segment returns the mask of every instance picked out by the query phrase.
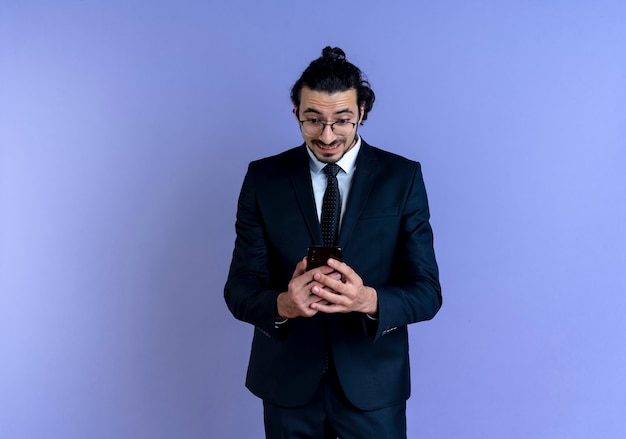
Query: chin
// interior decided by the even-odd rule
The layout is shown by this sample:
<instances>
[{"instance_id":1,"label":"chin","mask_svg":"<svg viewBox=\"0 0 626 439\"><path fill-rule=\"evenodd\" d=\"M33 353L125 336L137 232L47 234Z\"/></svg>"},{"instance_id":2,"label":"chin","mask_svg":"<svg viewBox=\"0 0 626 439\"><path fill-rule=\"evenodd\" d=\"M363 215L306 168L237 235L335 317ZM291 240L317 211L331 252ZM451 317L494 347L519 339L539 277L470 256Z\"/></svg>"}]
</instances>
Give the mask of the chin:
<instances>
[{"instance_id":1,"label":"chin","mask_svg":"<svg viewBox=\"0 0 626 439\"><path fill-rule=\"evenodd\" d=\"M338 151L334 153L320 154L321 153L316 154L316 156L321 162L326 163L334 163L338 161L343 155L343 151Z\"/></svg>"}]
</instances>

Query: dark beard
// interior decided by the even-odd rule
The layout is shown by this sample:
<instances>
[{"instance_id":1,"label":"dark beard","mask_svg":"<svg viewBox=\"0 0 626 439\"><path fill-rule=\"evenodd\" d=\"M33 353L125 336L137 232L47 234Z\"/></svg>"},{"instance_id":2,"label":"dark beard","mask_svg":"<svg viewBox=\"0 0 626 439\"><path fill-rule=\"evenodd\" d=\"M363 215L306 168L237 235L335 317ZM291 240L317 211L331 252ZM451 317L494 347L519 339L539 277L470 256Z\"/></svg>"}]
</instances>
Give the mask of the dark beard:
<instances>
[{"instance_id":1,"label":"dark beard","mask_svg":"<svg viewBox=\"0 0 626 439\"><path fill-rule=\"evenodd\" d=\"M323 156L321 157L317 157L320 162L325 163L335 163L340 160L343 156L355 146L358 140L358 136L357 138L356 134L350 147L343 151L340 157L335 160L330 160ZM312 140L311 143L316 146L322 147L322 155L323 153L323 147L333 147L337 145L346 141L346 139L342 137L343 138L338 138L330 144L327 144L318 140Z\"/></svg>"}]
</instances>

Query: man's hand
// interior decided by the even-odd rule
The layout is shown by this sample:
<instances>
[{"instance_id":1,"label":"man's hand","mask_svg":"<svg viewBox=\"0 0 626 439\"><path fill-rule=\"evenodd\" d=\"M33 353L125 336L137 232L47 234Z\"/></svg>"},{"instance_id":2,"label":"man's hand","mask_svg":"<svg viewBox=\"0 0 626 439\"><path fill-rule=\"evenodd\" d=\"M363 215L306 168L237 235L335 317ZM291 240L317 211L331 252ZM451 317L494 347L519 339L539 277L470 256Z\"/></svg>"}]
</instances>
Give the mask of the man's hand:
<instances>
[{"instance_id":1,"label":"man's hand","mask_svg":"<svg viewBox=\"0 0 626 439\"><path fill-rule=\"evenodd\" d=\"M297 317L311 317L318 313L317 309L313 307L313 304L325 304L326 300L312 293L311 289L315 275L319 275L339 279L341 275L337 274L333 275L334 269L327 266L324 266L311 271L306 272L307 260L305 256L296 266L291 280L288 285L288 291L281 293L277 299L277 320L280 320Z\"/></svg>"},{"instance_id":2,"label":"man's hand","mask_svg":"<svg viewBox=\"0 0 626 439\"><path fill-rule=\"evenodd\" d=\"M348 265L334 259L328 259L328 265L330 269L328 273L316 270L312 272L314 281L309 286L310 290L319 300L310 302L310 307L317 312L332 313L338 313L359 312L371 315L376 315L378 311L378 302L376 289L363 285L361 277ZM342 277L337 276L338 272Z\"/></svg>"}]
</instances>

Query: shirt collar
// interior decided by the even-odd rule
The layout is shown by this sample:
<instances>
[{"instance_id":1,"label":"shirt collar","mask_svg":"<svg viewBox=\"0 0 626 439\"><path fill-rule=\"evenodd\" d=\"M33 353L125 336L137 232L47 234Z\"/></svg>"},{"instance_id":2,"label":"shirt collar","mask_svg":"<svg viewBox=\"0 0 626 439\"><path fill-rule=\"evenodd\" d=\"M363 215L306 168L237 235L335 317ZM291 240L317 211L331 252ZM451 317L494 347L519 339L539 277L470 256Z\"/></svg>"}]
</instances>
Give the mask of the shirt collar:
<instances>
[{"instance_id":1,"label":"shirt collar","mask_svg":"<svg viewBox=\"0 0 626 439\"><path fill-rule=\"evenodd\" d=\"M350 174L354 169L356 165L356 160L361 144L361 139L359 135L357 135L357 141L353 148L346 152L342 158L335 163L347 174ZM319 161L311 151L307 144L306 149L308 154L310 158L309 162L311 171L317 174L321 172L326 165L326 163Z\"/></svg>"}]
</instances>

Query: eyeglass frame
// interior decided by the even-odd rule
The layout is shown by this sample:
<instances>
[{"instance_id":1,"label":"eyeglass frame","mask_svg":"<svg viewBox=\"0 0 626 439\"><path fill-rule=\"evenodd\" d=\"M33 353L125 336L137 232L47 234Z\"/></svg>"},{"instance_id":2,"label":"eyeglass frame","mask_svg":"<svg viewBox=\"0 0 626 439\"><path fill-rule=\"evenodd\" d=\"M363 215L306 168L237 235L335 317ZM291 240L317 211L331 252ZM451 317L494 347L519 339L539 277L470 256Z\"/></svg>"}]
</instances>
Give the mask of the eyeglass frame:
<instances>
[{"instance_id":1,"label":"eyeglass frame","mask_svg":"<svg viewBox=\"0 0 626 439\"><path fill-rule=\"evenodd\" d=\"M335 124L339 123L346 124L352 124L353 126L350 132L355 129L358 124L357 122L347 121L349 120L342 119L332 122L323 121L319 119L313 118L307 118L309 119L299 120L298 118L302 131L305 131L303 123L308 122L317 122L321 124L322 128L317 135L321 135L325 130L326 126L330 126L333 133L335 133L334 128ZM306 135L311 135L310 133Z\"/></svg>"}]
</instances>

